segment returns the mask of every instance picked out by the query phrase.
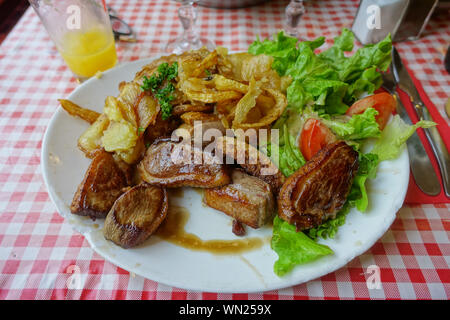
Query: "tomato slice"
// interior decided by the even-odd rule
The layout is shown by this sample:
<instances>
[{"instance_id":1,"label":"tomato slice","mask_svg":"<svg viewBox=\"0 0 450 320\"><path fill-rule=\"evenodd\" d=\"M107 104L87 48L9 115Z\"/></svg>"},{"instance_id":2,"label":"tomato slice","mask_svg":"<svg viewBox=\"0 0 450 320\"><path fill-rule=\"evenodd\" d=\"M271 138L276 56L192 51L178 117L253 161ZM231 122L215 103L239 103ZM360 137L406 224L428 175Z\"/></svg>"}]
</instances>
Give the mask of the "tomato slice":
<instances>
[{"instance_id":1,"label":"tomato slice","mask_svg":"<svg viewBox=\"0 0 450 320\"><path fill-rule=\"evenodd\" d=\"M383 130L387 123L391 114L392 114L396 107L396 101L394 97L390 94L386 92L382 92L362 99L357 101L347 110L346 114L350 116L357 114L362 114L368 108L372 107L378 111L378 115L376 116L376 120L381 130Z\"/></svg>"},{"instance_id":2,"label":"tomato slice","mask_svg":"<svg viewBox=\"0 0 450 320\"><path fill-rule=\"evenodd\" d=\"M300 136L299 147L302 153L306 160L310 160L317 152L330 143L335 141L336 138L329 128L325 125L319 120L311 118L306 121Z\"/></svg>"}]
</instances>

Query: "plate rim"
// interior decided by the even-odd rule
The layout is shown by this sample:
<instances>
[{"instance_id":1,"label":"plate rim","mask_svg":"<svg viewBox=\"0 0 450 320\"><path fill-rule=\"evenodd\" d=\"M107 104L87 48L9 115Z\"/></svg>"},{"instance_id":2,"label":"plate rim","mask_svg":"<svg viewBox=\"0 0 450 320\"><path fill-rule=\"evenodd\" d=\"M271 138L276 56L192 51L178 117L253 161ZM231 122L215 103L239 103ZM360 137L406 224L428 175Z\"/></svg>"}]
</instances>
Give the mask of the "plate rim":
<instances>
[{"instance_id":1,"label":"plate rim","mask_svg":"<svg viewBox=\"0 0 450 320\"><path fill-rule=\"evenodd\" d=\"M48 141L51 130L55 125L58 115L64 112L59 106L53 114L46 128L42 142L40 167L46 188L50 198L57 212L70 226L74 230L82 235L88 242L91 249L107 261L129 272L140 276L146 279L176 288L181 288L185 290L201 292L230 293L251 293L271 291L291 287L314 280L340 269L346 265L352 260L361 255L372 247L386 232L395 220L397 213L402 206L407 192L410 175L409 156L405 147L399 157L406 157L405 161L407 173L405 176L405 187L395 203L393 203L392 215L384 217L383 225L379 229L376 236L367 241L362 245L352 251L350 257L343 259L337 264L330 264L325 273L303 280L291 280L290 283L268 286L263 290L259 289L241 290L223 290L219 288L210 288L182 285L178 283L172 282L168 279L163 279L157 275L151 277L128 266L114 256L104 254L104 252L97 247L91 235L94 230L83 231L69 221L68 217L60 211L58 204L60 202L54 189L51 185L49 176ZM113 68L101 73L107 75L116 71L116 69L124 68L133 64L141 64L148 63L164 55L163 53L158 53L146 58L122 63ZM77 91L101 79L93 77L73 89L66 97L68 98Z\"/></svg>"}]
</instances>

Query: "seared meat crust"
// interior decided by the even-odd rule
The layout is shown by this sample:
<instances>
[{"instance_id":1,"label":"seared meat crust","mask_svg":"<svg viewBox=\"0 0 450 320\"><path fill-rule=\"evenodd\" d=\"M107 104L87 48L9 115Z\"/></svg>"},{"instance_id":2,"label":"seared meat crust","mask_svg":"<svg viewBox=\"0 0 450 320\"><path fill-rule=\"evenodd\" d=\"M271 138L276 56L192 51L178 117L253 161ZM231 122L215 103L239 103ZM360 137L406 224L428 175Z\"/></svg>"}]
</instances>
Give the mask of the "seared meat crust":
<instances>
[{"instance_id":1,"label":"seared meat crust","mask_svg":"<svg viewBox=\"0 0 450 320\"><path fill-rule=\"evenodd\" d=\"M222 186L230 183L231 179L224 164L214 163L214 157L200 150L192 148L188 149L180 147L183 142L175 142L168 138L162 138L154 142L148 149L144 158L138 166L141 178L148 183L161 185L169 187L176 187L187 186L205 188L210 188ZM196 164L195 157L202 157L202 164ZM175 163L172 158L175 158Z\"/></svg>"},{"instance_id":2,"label":"seared meat crust","mask_svg":"<svg viewBox=\"0 0 450 320\"><path fill-rule=\"evenodd\" d=\"M224 136L226 137L221 137L216 140L216 150L227 158L232 159L248 173L253 176L257 177L269 184L272 188L273 192L277 193L281 187L285 179L283 175L276 165L264 154L251 145L243 141L236 140L236 138ZM243 161L240 158L240 151L244 154Z\"/></svg>"},{"instance_id":3,"label":"seared meat crust","mask_svg":"<svg viewBox=\"0 0 450 320\"><path fill-rule=\"evenodd\" d=\"M225 213L240 222L256 229L266 224L272 218L275 211L275 202L270 185L258 178L249 175L239 168L232 171L232 177L233 183L220 188L206 189L204 196L204 202L209 206Z\"/></svg>"},{"instance_id":4,"label":"seared meat crust","mask_svg":"<svg viewBox=\"0 0 450 320\"><path fill-rule=\"evenodd\" d=\"M101 151L97 152L75 194L70 208L72 213L83 216L89 216L93 219L98 218L105 218L117 198L123 193L122 189L128 186L126 176L109 152Z\"/></svg>"},{"instance_id":5,"label":"seared meat crust","mask_svg":"<svg viewBox=\"0 0 450 320\"><path fill-rule=\"evenodd\" d=\"M297 230L303 230L318 226L330 217L334 216L343 207L351 187L355 175L358 169L358 154L352 148L342 141L338 141L327 146L320 151L309 161L295 173L288 178L281 188L278 199L278 214L283 220L296 225Z\"/></svg>"}]
</instances>

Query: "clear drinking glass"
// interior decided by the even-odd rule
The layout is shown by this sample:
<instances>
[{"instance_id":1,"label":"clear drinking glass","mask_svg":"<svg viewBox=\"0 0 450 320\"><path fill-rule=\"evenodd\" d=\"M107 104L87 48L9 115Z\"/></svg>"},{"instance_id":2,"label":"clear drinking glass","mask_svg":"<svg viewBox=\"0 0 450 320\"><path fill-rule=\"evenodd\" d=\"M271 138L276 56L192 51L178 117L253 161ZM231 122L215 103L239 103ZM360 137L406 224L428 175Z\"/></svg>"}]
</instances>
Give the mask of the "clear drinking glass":
<instances>
[{"instance_id":1,"label":"clear drinking glass","mask_svg":"<svg viewBox=\"0 0 450 320\"><path fill-rule=\"evenodd\" d=\"M197 17L197 13L194 4L197 0L174 0L182 4L178 10L178 15L184 30L182 35L176 39L168 43L166 47L165 51L169 53L180 54L186 51L199 49L205 46L207 49L212 50L215 48L215 44L211 41L200 37L195 28L195 24Z\"/></svg>"},{"instance_id":2,"label":"clear drinking glass","mask_svg":"<svg viewBox=\"0 0 450 320\"><path fill-rule=\"evenodd\" d=\"M40 18L50 36L54 42L58 50L68 66L78 79L84 80L94 75L100 71L104 71L114 66L117 62L117 58L114 38L108 14L104 0L28 0Z\"/></svg>"},{"instance_id":3,"label":"clear drinking glass","mask_svg":"<svg viewBox=\"0 0 450 320\"><path fill-rule=\"evenodd\" d=\"M287 34L293 37L300 38L298 39L303 40L300 36L301 31L300 26L301 17L305 14L305 8L302 0L291 0L285 10L285 18L284 29Z\"/></svg>"}]
</instances>

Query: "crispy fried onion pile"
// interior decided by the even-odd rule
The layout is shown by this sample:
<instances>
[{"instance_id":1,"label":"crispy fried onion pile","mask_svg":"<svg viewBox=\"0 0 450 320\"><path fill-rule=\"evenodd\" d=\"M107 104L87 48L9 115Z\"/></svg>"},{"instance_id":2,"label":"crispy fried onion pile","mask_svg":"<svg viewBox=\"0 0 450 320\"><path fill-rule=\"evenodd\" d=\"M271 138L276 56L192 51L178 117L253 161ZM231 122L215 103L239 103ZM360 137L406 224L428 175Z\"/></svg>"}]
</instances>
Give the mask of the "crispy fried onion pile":
<instances>
[{"instance_id":1,"label":"crispy fried onion pile","mask_svg":"<svg viewBox=\"0 0 450 320\"><path fill-rule=\"evenodd\" d=\"M270 128L271 124L280 117L287 105L285 93L291 79L287 77L280 77L271 67L274 58L264 55L253 56L247 53L228 54L227 49L220 47L211 52L205 49L188 52L178 56L174 55L160 58L145 66L136 75L132 81L119 83L120 94L116 97L110 96L106 98L103 111L77 141L79 148L91 159L99 149L104 149L129 164L134 164L141 158L146 146L159 136L170 133L179 126L180 116L183 112L196 111L211 113L218 117L226 129L251 129ZM175 88L171 102L173 108L171 116L167 119L162 119L160 106L158 100L152 93L141 88L145 79L156 73L159 65L163 63L173 64L175 61L178 65L178 75L173 81Z\"/></svg>"}]
</instances>

